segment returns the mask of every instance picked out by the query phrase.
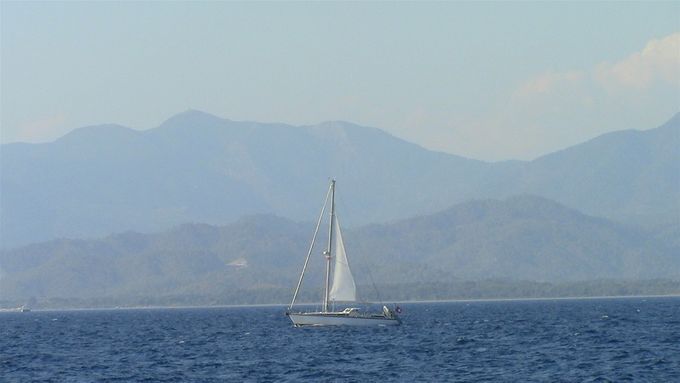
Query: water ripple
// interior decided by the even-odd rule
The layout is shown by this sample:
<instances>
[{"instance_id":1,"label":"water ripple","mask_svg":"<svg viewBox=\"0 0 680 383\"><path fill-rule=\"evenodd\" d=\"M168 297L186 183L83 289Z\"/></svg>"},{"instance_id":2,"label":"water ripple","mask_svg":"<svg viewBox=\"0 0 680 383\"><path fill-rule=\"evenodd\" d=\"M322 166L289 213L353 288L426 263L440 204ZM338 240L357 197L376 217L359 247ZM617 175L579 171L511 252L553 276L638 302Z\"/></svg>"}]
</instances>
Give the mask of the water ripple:
<instances>
[{"instance_id":1,"label":"water ripple","mask_svg":"<svg viewBox=\"0 0 680 383\"><path fill-rule=\"evenodd\" d=\"M680 298L631 298L626 299L443 303L433 304L404 304L404 325L394 328L293 328L279 308L226 308L4 313L0 314L0 367L3 382L37 381L80 382L101 381L199 382L238 381L506 381L584 381L589 382L632 381L674 381L680 368Z\"/></svg>"}]
</instances>

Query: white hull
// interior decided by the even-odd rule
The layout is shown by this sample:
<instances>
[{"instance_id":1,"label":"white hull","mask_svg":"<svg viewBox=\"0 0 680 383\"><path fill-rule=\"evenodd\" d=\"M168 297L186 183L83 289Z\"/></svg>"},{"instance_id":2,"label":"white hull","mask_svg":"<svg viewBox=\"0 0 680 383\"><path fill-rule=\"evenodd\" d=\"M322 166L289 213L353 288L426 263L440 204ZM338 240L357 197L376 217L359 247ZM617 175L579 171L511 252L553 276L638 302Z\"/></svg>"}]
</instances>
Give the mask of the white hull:
<instances>
[{"instance_id":1,"label":"white hull","mask_svg":"<svg viewBox=\"0 0 680 383\"><path fill-rule=\"evenodd\" d=\"M352 326L388 326L399 325L400 321L396 318L388 318L381 316L352 316L342 315L338 313L289 313L288 316L296 327L305 326L339 326L343 325Z\"/></svg>"}]
</instances>

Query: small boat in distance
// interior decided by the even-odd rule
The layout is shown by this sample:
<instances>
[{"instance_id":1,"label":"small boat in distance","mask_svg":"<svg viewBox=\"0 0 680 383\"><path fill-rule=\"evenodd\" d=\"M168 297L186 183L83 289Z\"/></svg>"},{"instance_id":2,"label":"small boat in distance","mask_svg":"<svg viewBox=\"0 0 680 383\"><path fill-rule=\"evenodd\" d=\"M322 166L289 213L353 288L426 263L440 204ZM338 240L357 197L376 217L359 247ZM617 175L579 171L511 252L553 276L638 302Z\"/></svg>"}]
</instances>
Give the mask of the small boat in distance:
<instances>
[{"instance_id":1,"label":"small boat in distance","mask_svg":"<svg viewBox=\"0 0 680 383\"><path fill-rule=\"evenodd\" d=\"M356 302L356 287L346 254L338 221L335 211L335 180L332 180L314 232L312 240L292 301L287 310L286 314L296 327L309 326L349 325L357 326L386 325L400 325L400 320L395 311L383 305L382 312L376 313L364 312L355 307L348 307L340 311L330 311L331 303L333 307L339 302ZM327 246L323 253L326 261L323 302L321 311L307 312L296 312L292 311L298 295L324 214L330 197L330 212L329 229Z\"/></svg>"},{"instance_id":2,"label":"small boat in distance","mask_svg":"<svg viewBox=\"0 0 680 383\"><path fill-rule=\"evenodd\" d=\"M18 307L12 308L0 308L0 312L29 312L31 311L30 308L25 305L23 305Z\"/></svg>"}]
</instances>

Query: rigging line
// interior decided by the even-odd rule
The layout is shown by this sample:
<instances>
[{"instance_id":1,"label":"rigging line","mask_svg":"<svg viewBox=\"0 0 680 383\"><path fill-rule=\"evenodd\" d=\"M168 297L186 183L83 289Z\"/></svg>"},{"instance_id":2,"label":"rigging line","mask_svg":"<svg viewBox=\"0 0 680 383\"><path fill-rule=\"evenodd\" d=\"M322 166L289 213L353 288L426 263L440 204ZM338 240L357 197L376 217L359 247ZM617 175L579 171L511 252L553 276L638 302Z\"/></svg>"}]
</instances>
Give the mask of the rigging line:
<instances>
[{"instance_id":1,"label":"rigging line","mask_svg":"<svg viewBox=\"0 0 680 383\"><path fill-rule=\"evenodd\" d=\"M291 303L288 308L290 310L294 304L298 295L310 257L312 253L321 222L325 211L331 191L331 187L329 187L321 212L319 216L310 246L309 250L304 263L303 269L296 287L294 295Z\"/></svg>"},{"instance_id":2,"label":"rigging line","mask_svg":"<svg viewBox=\"0 0 680 383\"><path fill-rule=\"evenodd\" d=\"M377 288L372 275L370 268L366 267L366 269L368 273L375 291L380 305L383 305L383 302L380 296L379 290Z\"/></svg>"}]
</instances>

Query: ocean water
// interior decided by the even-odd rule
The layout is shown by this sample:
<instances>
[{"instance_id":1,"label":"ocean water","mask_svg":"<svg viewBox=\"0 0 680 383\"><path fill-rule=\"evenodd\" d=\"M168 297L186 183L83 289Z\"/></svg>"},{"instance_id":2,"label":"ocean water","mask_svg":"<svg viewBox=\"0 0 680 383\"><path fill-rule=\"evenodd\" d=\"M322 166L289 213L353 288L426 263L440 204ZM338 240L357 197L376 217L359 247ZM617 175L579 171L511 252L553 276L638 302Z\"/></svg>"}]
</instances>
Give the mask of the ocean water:
<instances>
[{"instance_id":1,"label":"ocean water","mask_svg":"<svg viewBox=\"0 0 680 383\"><path fill-rule=\"evenodd\" d=\"M128 381L168 382L267 381L360 381L543 382L680 382L680 298L626 298L606 299L430 303L402 304L404 325L397 327L353 328L293 328L280 307L161 309L76 311L53 311L22 313L0 313L0 382L48 381L59 382Z\"/></svg>"}]
</instances>

